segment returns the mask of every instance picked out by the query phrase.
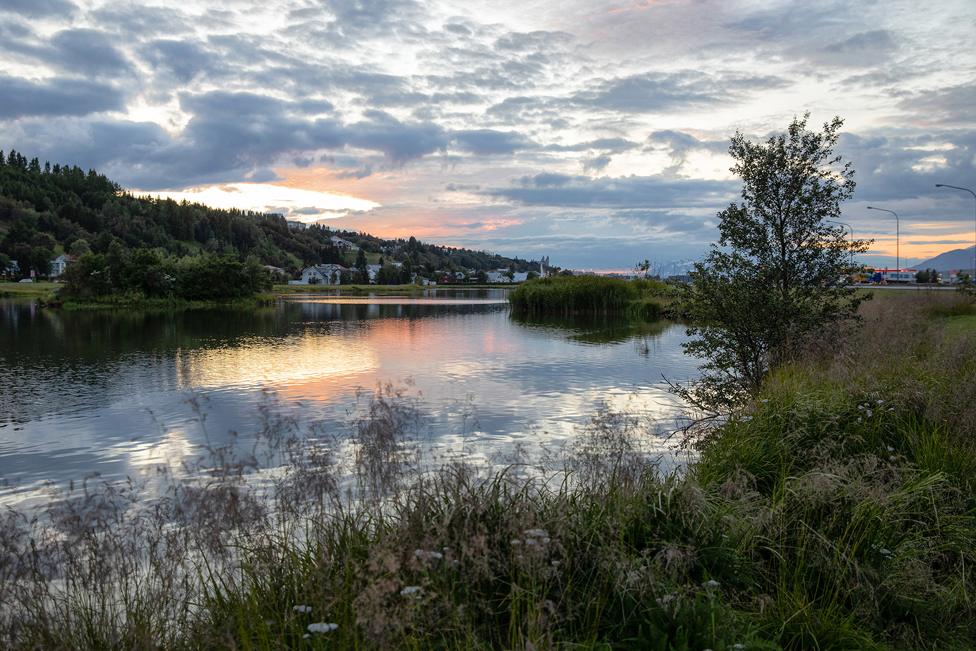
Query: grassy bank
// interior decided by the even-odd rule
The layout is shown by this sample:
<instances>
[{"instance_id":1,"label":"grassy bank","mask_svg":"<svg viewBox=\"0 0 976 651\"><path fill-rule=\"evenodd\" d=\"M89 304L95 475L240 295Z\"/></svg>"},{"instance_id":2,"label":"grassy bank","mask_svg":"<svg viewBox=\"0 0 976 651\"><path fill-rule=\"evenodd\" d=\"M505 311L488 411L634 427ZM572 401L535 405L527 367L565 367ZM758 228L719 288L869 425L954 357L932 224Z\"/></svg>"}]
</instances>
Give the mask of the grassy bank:
<instances>
[{"instance_id":1,"label":"grassy bank","mask_svg":"<svg viewBox=\"0 0 976 651\"><path fill-rule=\"evenodd\" d=\"M23 298L33 298L52 299L55 293L62 285L51 282L19 283L11 282L0 282L0 297Z\"/></svg>"},{"instance_id":2,"label":"grassy bank","mask_svg":"<svg viewBox=\"0 0 976 651\"><path fill-rule=\"evenodd\" d=\"M597 276L557 276L551 278L531 280L520 285L508 296L514 313L529 316L612 315L651 320L667 315L672 304L673 291L667 284L652 280L627 280Z\"/></svg>"},{"instance_id":3,"label":"grassy bank","mask_svg":"<svg viewBox=\"0 0 976 651\"><path fill-rule=\"evenodd\" d=\"M254 294L254 296L219 300L188 300L175 297L159 298L149 298L139 295L113 295L83 300L66 300L62 302L56 297L49 299L45 304L67 310L135 309L133 310L188 310L221 308L244 309L254 308L274 304L277 295L270 293Z\"/></svg>"},{"instance_id":4,"label":"grassy bank","mask_svg":"<svg viewBox=\"0 0 976 651\"><path fill-rule=\"evenodd\" d=\"M657 472L640 452L644 431L625 415L601 412L564 455L565 472L548 482L523 474L519 465L488 474L458 463L432 468L415 459L416 406L392 391L381 391L352 429L354 487L341 483L340 443L320 433L310 445L296 434L294 421L268 413L258 428L286 461L261 497L246 483L251 452L238 458L222 447L206 462L207 482L172 479L153 509L131 510L140 500L130 485L73 493L73 501L51 502L52 533L13 514L5 514L0 537L0 645L11 649L68 648L281 649L285 648L530 649L970 649L976 647L976 332L964 326L975 312L952 295L892 295L865 304L863 325L818 343L805 360L777 371L747 411L691 440L701 457L682 474Z\"/></svg>"}]
</instances>

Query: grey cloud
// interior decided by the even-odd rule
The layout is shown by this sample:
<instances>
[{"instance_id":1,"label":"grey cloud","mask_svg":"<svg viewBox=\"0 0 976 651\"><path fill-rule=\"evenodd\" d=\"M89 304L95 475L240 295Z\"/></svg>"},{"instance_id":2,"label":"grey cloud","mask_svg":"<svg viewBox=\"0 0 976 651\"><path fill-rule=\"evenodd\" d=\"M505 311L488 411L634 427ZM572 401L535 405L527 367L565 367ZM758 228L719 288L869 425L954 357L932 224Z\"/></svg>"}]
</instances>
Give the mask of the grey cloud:
<instances>
[{"instance_id":1,"label":"grey cloud","mask_svg":"<svg viewBox=\"0 0 976 651\"><path fill-rule=\"evenodd\" d=\"M582 152L596 150L600 150L610 153L619 153L637 148L639 143L623 138L599 138L592 140L568 145L558 144L547 145L544 149L548 151L573 152Z\"/></svg>"},{"instance_id":2,"label":"grey cloud","mask_svg":"<svg viewBox=\"0 0 976 651\"><path fill-rule=\"evenodd\" d=\"M65 0L5 0L0 6L0 12L6 12L18 14L33 18L43 17L53 15L57 15L61 16L73 14L77 9L74 4Z\"/></svg>"},{"instance_id":3,"label":"grey cloud","mask_svg":"<svg viewBox=\"0 0 976 651\"><path fill-rule=\"evenodd\" d=\"M56 33L51 40L53 55L48 61L57 65L63 69L83 73L94 76L116 76L131 73L131 63L113 44L113 40L106 32L90 29L68 29Z\"/></svg>"},{"instance_id":4,"label":"grey cloud","mask_svg":"<svg viewBox=\"0 0 976 651\"><path fill-rule=\"evenodd\" d=\"M58 78L39 81L32 81L17 77L0 76L0 96L3 100L0 104L0 118L15 118L27 116L84 115L104 111L121 110L124 106L124 94L113 86L97 82Z\"/></svg>"},{"instance_id":5,"label":"grey cloud","mask_svg":"<svg viewBox=\"0 0 976 651\"><path fill-rule=\"evenodd\" d=\"M674 205L720 205L733 196L737 187L736 183L701 180L678 180L635 176L614 178L602 177L594 179L583 176L572 176L556 174L540 174L520 179L518 185L487 190L486 195L527 205L562 207L640 208L662 208Z\"/></svg>"},{"instance_id":6,"label":"grey cloud","mask_svg":"<svg viewBox=\"0 0 976 651\"><path fill-rule=\"evenodd\" d=\"M365 114L366 120L348 126L348 143L354 146L383 152L392 162L399 164L447 148L448 136L442 127L432 122L405 123L386 113L379 111L370 111Z\"/></svg>"},{"instance_id":7,"label":"grey cloud","mask_svg":"<svg viewBox=\"0 0 976 651\"><path fill-rule=\"evenodd\" d=\"M44 123L34 122L22 125L18 142L52 140L50 155L55 160L92 160L123 183L149 189L160 189L254 178L255 173L267 179L267 169L287 156L294 157L319 150L339 149L348 146L381 152L393 163L400 164L447 147L448 137L442 127L429 123L405 123L379 111L368 112L366 120L346 125L333 118L308 119L303 112L307 104L291 102L253 93L217 92L180 95L180 107L193 116L180 134L172 137L157 126L138 123L92 121L60 124L54 133ZM79 156L86 148L99 149L99 154ZM349 175L368 175L369 169L363 167Z\"/></svg>"},{"instance_id":8,"label":"grey cloud","mask_svg":"<svg viewBox=\"0 0 976 651\"><path fill-rule=\"evenodd\" d=\"M489 129L479 129L475 130L456 131L451 134L451 141L461 150L476 154L494 155L499 154L510 154L518 150L533 147L534 143L520 133L512 131L500 131Z\"/></svg>"},{"instance_id":9,"label":"grey cloud","mask_svg":"<svg viewBox=\"0 0 976 651\"><path fill-rule=\"evenodd\" d=\"M648 137L648 142L652 145L665 145L669 150L672 164L663 173L667 175L677 174L682 166L687 160L690 153L694 151L708 151L712 153L719 153L727 151L728 145L728 140L702 140L684 132L672 130L660 130L651 133Z\"/></svg>"},{"instance_id":10,"label":"grey cloud","mask_svg":"<svg viewBox=\"0 0 976 651\"><path fill-rule=\"evenodd\" d=\"M203 72L210 71L221 65L213 53L204 48L201 44L186 40L158 39L145 44L140 50L142 57L157 70L161 70L171 74L178 82L187 83Z\"/></svg>"},{"instance_id":11,"label":"grey cloud","mask_svg":"<svg viewBox=\"0 0 976 651\"><path fill-rule=\"evenodd\" d=\"M934 188L935 183L965 184L957 180L976 178L976 130L964 131L953 130L920 135L896 134L883 136L879 135L843 134L837 150L853 163L857 172L857 190L855 199L861 201L897 200L934 195L940 191ZM944 159L944 164L930 166L924 165L924 159L933 157ZM953 149L944 150L940 148L943 143L953 143Z\"/></svg>"},{"instance_id":12,"label":"grey cloud","mask_svg":"<svg viewBox=\"0 0 976 651\"><path fill-rule=\"evenodd\" d=\"M821 64L838 66L861 67L869 67L880 63L888 58L897 49L896 41L890 32L882 29L860 32L842 40L831 44L807 55L812 59Z\"/></svg>"},{"instance_id":13,"label":"grey cloud","mask_svg":"<svg viewBox=\"0 0 976 651\"><path fill-rule=\"evenodd\" d=\"M95 22L107 30L129 35L136 34L144 37L160 34L175 34L192 30L192 26L189 19L183 12L172 8L142 6L118 3L112 3L92 12L92 16Z\"/></svg>"},{"instance_id":14,"label":"grey cloud","mask_svg":"<svg viewBox=\"0 0 976 651\"><path fill-rule=\"evenodd\" d=\"M469 36L473 34L472 30L468 27L462 24L458 23L448 23L443 26L445 30L454 34L462 36Z\"/></svg>"},{"instance_id":15,"label":"grey cloud","mask_svg":"<svg viewBox=\"0 0 976 651\"><path fill-rule=\"evenodd\" d=\"M592 88L573 95L568 100L573 104L626 112L642 113L649 112L665 112L678 109L700 107L741 98L758 90L781 88L789 85L789 81L775 76L732 73L708 74L690 70L678 72L651 72L598 82Z\"/></svg>"},{"instance_id":16,"label":"grey cloud","mask_svg":"<svg viewBox=\"0 0 976 651\"><path fill-rule=\"evenodd\" d=\"M560 45L566 45L572 42L573 38L571 34L565 32L541 31L529 32L512 32L499 37L495 42L495 48L502 50L522 51L545 51Z\"/></svg>"},{"instance_id":17,"label":"grey cloud","mask_svg":"<svg viewBox=\"0 0 976 651\"><path fill-rule=\"evenodd\" d=\"M899 101L898 107L912 114L922 116L925 122L949 126L976 126L976 116L973 111L976 104L976 77L965 83L954 86L915 93Z\"/></svg>"},{"instance_id":18,"label":"grey cloud","mask_svg":"<svg viewBox=\"0 0 976 651\"><path fill-rule=\"evenodd\" d=\"M607 155L602 155L590 158L584 158L582 161L582 167L585 172L599 172L606 168L611 163L611 157Z\"/></svg>"}]
</instances>

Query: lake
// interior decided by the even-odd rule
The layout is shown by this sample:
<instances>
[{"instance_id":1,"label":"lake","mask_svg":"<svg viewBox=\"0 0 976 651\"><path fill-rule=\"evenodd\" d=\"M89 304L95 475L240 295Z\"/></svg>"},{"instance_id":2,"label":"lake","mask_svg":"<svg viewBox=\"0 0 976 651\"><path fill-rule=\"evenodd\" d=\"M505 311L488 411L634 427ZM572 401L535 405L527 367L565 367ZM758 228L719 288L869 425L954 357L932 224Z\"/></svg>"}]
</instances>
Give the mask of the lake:
<instances>
[{"instance_id":1,"label":"lake","mask_svg":"<svg viewBox=\"0 0 976 651\"><path fill-rule=\"evenodd\" d=\"M684 326L665 323L620 326L590 319L528 324L511 318L503 290L429 290L418 296L293 295L256 311L220 309L173 312L47 310L27 301L0 300L0 476L6 502L23 499L49 483L61 484L95 475L111 479L145 472L157 464L177 465L198 454L201 446L249 436L271 414L291 417L319 430L345 435L377 386L388 383L423 414L419 433L431 446L445 450L462 447L465 456L490 462L520 448L557 447L566 443L603 407L645 418L652 437L669 429L682 408L662 378L684 380L695 375L696 361L683 356Z\"/></svg>"}]
</instances>

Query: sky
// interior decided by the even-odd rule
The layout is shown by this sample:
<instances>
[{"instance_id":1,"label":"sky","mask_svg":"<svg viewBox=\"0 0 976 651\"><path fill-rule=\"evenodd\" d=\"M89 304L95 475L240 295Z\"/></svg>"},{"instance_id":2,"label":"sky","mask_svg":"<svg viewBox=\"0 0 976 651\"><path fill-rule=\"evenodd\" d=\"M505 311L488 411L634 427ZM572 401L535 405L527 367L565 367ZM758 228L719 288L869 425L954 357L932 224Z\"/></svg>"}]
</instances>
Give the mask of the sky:
<instances>
[{"instance_id":1,"label":"sky","mask_svg":"<svg viewBox=\"0 0 976 651\"><path fill-rule=\"evenodd\" d=\"M875 238L864 263L894 264L895 220L868 204L895 210L901 217L900 257L908 262L974 244L972 196L933 187L937 183L976 187L976 1L762 2L751 0L491 0L326 0L174 3L86 0L3 0L0 4L0 147L48 160L97 169L138 194L183 197L214 205L280 212L290 218L390 237L407 237L531 258L548 255L555 265L581 269L626 269L646 258L657 264L701 257L717 236L716 213L737 198L741 184L729 173L728 140L737 130L756 140L785 129L794 116L809 112L813 127L838 114L846 120L839 153L855 163L857 191L842 215L859 237Z\"/></svg>"}]
</instances>

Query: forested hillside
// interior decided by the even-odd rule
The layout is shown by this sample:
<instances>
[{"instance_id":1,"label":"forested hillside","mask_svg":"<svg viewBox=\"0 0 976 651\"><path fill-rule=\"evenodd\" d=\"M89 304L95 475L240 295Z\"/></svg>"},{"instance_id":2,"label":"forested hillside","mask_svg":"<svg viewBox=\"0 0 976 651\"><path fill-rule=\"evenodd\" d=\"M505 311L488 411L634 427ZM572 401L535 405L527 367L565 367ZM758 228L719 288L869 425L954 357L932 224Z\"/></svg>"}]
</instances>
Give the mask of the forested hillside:
<instances>
[{"instance_id":1,"label":"forested hillside","mask_svg":"<svg viewBox=\"0 0 976 651\"><path fill-rule=\"evenodd\" d=\"M303 229L290 229L282 215L210 208L201 204L134 196L103 175L74 166L43 163L12 150L6 156L0 150L0 272L12 261L16 261L23 277L33 268L38 275L47 275L51 258L62 252L78 255L88 252L107 255L114 241L128 250L154 249L157 254L180 258L202 254L215 254L244 261L250 257L263 264L279 266L292 276L305 266L322 263L353 264L354 256L333 246L330 237L337 235L359 246L373 258L383 255L387 261L408 261L415 270L460 269L485 270L505 267L524 272L530 268L530 262L476 251L426 244L413 239L385 240L362 233L332 230L318 225Z\"/></svg>"}]
</instances>

